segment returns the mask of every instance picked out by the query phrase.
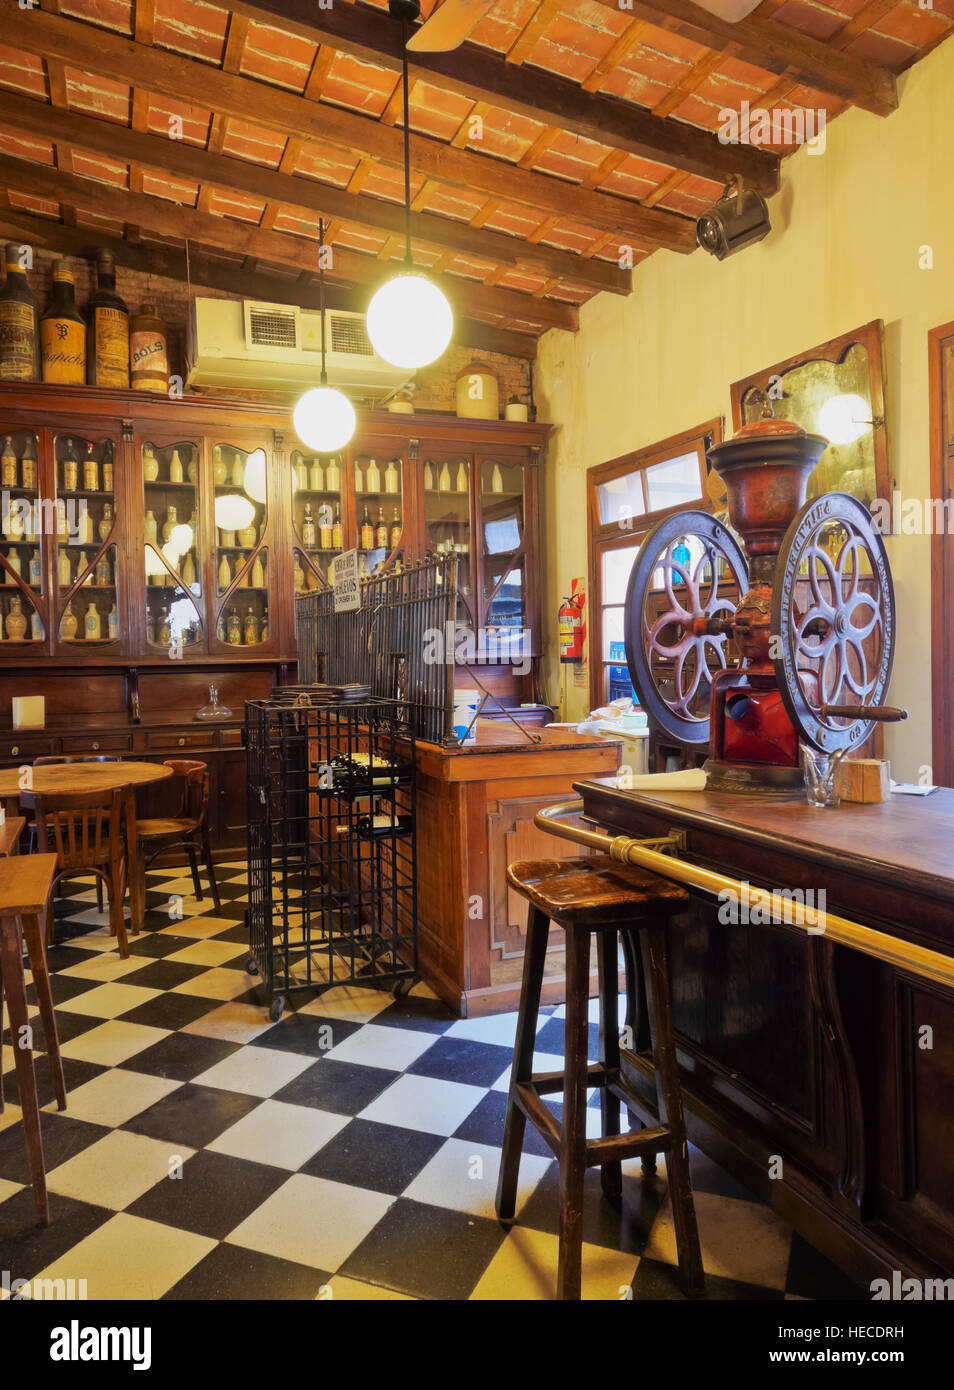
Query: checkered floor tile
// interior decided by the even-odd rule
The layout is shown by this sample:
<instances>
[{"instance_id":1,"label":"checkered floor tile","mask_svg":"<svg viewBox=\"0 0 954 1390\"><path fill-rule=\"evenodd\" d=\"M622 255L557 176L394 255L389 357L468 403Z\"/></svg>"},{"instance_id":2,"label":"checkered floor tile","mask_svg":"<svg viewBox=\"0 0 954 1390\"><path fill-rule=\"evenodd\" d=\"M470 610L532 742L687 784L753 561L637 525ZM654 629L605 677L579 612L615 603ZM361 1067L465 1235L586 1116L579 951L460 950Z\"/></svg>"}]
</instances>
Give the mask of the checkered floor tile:
<instances>
[{"instance_id":1,"label":"checkered floor tile","mask_svg":"<svg viewBox=\"0 0 954 1390\"><path fill-rule=\"evenodd\" d=\"M194 900L180 869L149 873L145 930L120 960L90 888L79 882L57 906L56 944L48 952L68 1094L68 1111L56 1113L32 987L30 992L51 1206L50 1226L35 1225L8 1031L2 1055L8 1107L0 1117L0 1266L16 1278L85 1278L90 1299L311 1299L331 1296L350 1299L545 1299L554 1296L559 1176L547 1146L529 1131L521 1167L516 1225L507 1230L495 1220L493 1205L516 1015L458 1021L420 984L403 1000L370 988L340 987L322 995L296 994L281 1021L270 1023L264 992L246 972L244 864L220 865L221 909ZM693 1177L709 1299L858 1298L860 1292L771 1212L700 1153L692 1151ZM585 1209L584 1298L679 1299L663 1160L657 1177L643 1179L638 1160L625 1165L622 1201L603 1199L597 1170L588 1173ZM563 1023L552 1008L541 1015L539 1069L559 1067Z\"/></svg>"}]
</instances>

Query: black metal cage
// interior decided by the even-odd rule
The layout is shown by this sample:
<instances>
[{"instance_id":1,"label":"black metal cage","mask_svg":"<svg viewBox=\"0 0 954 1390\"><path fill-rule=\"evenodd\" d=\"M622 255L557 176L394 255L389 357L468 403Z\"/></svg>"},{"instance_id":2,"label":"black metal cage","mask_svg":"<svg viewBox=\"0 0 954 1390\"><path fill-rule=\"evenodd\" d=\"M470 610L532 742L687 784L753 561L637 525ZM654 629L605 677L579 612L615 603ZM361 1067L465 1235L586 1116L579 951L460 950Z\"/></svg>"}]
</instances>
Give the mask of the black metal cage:
<instances>
[{"instance_id":1,"label":"black metal cage","mask_svg":"<svg viewBox=\"0 0 954 1390\"><path fill-rule=\"evenodd\" d=\"M272 998L272 1018L280 1017L287 993L299 990L321 991L346 982L407 987L416 970L417 922L415 859L415 741L396 701L378 698L343 699L328 687L279 688L268 700L247 702L245 726L248 800L249 970L260 975Z\"/></svg>"}]
</instances>

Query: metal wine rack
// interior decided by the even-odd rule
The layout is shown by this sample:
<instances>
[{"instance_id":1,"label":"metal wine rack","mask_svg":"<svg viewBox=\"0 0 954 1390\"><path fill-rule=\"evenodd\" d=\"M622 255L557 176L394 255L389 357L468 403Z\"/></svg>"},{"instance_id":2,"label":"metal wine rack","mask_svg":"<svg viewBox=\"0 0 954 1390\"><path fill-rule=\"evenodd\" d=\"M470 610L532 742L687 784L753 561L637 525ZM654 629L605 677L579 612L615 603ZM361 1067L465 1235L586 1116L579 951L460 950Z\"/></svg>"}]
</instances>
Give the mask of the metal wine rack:
<instances>
[{"instance_id":1,"label":"metal wine rack","mask_svg":"<svg viewBox=\"0 0 954 1390\"><path fill-rule=\"evenodd\" d=\"M271 1018L279 1019L289 993L300 990L323 991L344 983L392 986L398 993L409 987L417 964L417 914L415 860L415 739L401 719L397 701L373 697L348 699L324 686L277 689L270 699L246 703L245 734L247 759L249 904L246 914L250 948L249 972L260 975L271 997Z\"/></svg>"}]
</instances>

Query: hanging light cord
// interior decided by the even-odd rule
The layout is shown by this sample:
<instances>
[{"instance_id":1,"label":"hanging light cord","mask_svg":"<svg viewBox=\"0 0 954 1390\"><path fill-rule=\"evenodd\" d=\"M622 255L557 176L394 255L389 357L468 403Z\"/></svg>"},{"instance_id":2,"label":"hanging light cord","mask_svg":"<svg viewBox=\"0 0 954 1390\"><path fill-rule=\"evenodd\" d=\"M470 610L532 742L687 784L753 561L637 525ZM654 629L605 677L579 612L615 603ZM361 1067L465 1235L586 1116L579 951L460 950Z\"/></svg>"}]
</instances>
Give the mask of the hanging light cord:
<instances>
[{"instance_id":1,"label":"hanging light cord","mask_svg":"<svg viewBox=\"0 0 954 1390\"><path fill-rule=\"evenodd\" d=\"M326 358L325 294L324 275L324 232L325 228L324 219L320 217L319 222L319 300L321 331L321 365L320 382L322 386L327 383Z\"/></svg>"},{"instance_id":2,"label":"hanging light cord","mask_svg":"<svg viewBox=\"0 0 954 1390\"><path fill-rule=\"evenodd\" d=\"M408 27L406 18L402 20L402 73L403 95L404 149L405 217L405 261L409 268L413 266L411 246L411 201L410 156L409 105L408 55L407 43Z\"/></svg>"}]
</instances>

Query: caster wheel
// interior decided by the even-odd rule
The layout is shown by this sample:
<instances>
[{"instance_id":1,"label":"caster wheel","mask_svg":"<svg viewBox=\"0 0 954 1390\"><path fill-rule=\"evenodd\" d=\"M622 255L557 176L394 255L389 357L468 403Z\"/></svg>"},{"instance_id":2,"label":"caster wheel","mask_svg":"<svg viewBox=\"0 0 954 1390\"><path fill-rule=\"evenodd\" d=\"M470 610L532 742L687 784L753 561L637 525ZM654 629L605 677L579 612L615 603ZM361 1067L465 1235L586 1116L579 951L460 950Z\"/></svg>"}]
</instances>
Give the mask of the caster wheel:
<instances>
[{"instance_id":1,"label":"caster wheel","mask_svg":"<svg viewBox=\"0 0 954 1390\"><path fill-rule=\"evenodd\" d=\"M247 960L245 966L245 972L250 975L258 975L259 971L255 958L250 956Z\"/></svg>"},{"instance_id":2,"label":"caster wheel","mask_svg":"<svg viewBox=\"0 0 954 1390\"><path fill-rule=\"evenodd\" d=\"M272 1022L278 1022L282 1015L285 1005L285 1000L283 996L277 996L271 1003L269 1011L269 1017Z\"/></svg>"}]
</instances>

